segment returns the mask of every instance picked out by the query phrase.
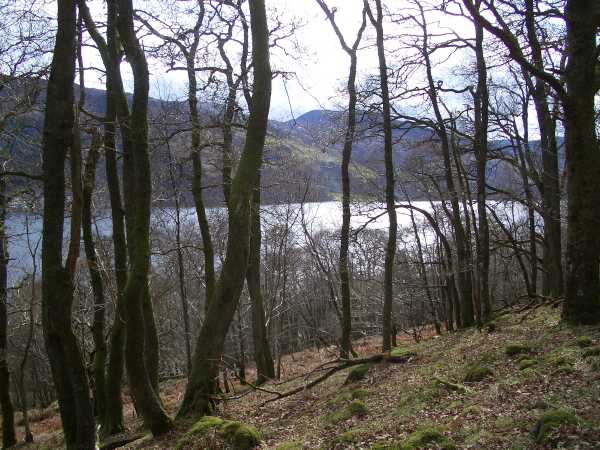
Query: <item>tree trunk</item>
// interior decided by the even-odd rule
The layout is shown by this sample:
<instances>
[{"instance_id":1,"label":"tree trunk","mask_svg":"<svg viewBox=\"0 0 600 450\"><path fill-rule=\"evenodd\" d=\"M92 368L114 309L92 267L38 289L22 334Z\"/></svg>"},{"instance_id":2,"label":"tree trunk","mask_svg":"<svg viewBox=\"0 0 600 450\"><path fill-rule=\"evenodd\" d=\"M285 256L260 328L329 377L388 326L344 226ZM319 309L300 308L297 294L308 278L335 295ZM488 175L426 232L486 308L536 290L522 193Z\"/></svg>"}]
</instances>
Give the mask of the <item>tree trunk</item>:
<instances>
[{"instance_id":1,"label":"tree trunk","mask_svg":"<svg viewBox=\"0 0 600 450\"><path fill-rule=\"evenodd\" d=\"M105 368L107 356L106 345L104 334L105 324L105 303L103 282L98 262L92 228L93 213L92 208L92 198L95 185L96 168L100 143L98 134L94 133L86 162L85 169L83 191L82 226L84 245L94 300L94 312L92 330L94 345L94 361L93 365L94 381L94 400L96 416L102 421L106 414L106 391Z\"/></svg>"},{"instance_id":2,"label":"tree trunk","mask_svg":"<svg viewBox=\"0 0 600 450\"><path fill-rule=\"evenodd\" d=\"M156 335L148 284L150 252L149 241L149 232L151 209L151 189L150 164L148 150L148 103L149 75L146 59L135 33L133 22L133 9L131 0L119 0L117 25L127 58L132 68L134 80L134 91L131 112L127 123L122 123L122 128L128 127L132 144L131 152L125 159L124 176L130 187L125 197L130 262L126 286L123 294L127 331L125 354L130 387L136 409L143 418L145 424L155 436L168 432L172 427L171 421L163 409L158 394L157 364L158 352L155 341Z\"/></svg>"},{"instance_id":3,"label":"tree trunk","mask_svg":"<svg viewBox=\"0 0 600 450\"><path fill-rule=\"evenodd\" d=\"M256 383L261 384L275 377L275 373L274 364L270 347L267 336L263 299L261 290L260 275L260 254L262 239L260 213L261 195L260 170L256 175L257 180L254 185L253 192L251 219L250 251L246 276L246 281L251 302L252 328L254 355L257 371L257 376Z\"/></svg>"},{"instance_id":4,"label":"tree trunk","mask_svg":"<svg viewBox=\"0 0 600 450\"><path fill-rule=\"evenodd\" d=\"M474 98L475 129L474 144L474 151L477 164L477 204L478 226L477 241L478 245L476 257L479 305L481 313L480 320L484 322L489 318L492 311L489 292L490 239L486 203L487 199L486 184L487 157L488 147L488 109L489 97L487 83L487 69L483 47L484 35L484 28L475 20L476 45L475 49L477 64L477 74L478 80ZM478 8L482 0L477 1Z\"/></svg>"},{"instance_id":5,"label":"tree trunk","mask_svg":"<svg viewBox=\"0 0 600 450\"><path fill-rule=\"evenodd\" d=\"M106 71L106 111L104 121L104 139L105 167L111 210L112 235L114 254L114 266L117 290L116 295L116 311L110 339L110 349L106 377L106 413L101 425L101 435L106 436L119 433L124 430L123 409L121 390L124 368L125 322L125 315L123 295L127 279L127 246L125 234L125 218L121 195L116 153L116 124L118 115L125 123L129 114L119 68L120 60L119 51L120 41L117 37L116 23L117 19L117 1L113 0L107 2L107 40L103 38L98 31L84 0L79 0L79 10L89 33L99 49ZM131 144L128 128L121 128L124 153L130 153Z\"/></svg>"},{"instance_id":6,"label":"tree trunk","mask_svg":"<svg viewBox=\"0 0 600 450\"><path fill-rule=\"evenodd\" d=\"M232 183L230 197L228 242L226 256L214 296L210 303L207 315L199 334L191 374L178 416L210 414L213 409L213 396L216 392L219 363L227 333L238 304L246 272L249 253L251 200L255 179L255 175L262 165L262 158L267 129L271 92L271 72L269 60L269 47L268 30L264 0L251 0L250 3L254 73L253 96L244 149L237 171Z\"/></svg>"},{"instance_id":7,"label":"tree trunk","mask_svg":"<svg viewBox=\"0 0 600 450\"><path fill-rule=\"evenodd\" d=\"M386 247L384 271L384 292L382 322L382 348L384 352L391 350L392 316L393 298L394 268L397 240L397 218L395 204L395 173L393 157L391 110L388 80L388 71L385 54L383 20L383 10L381 0L375 0L376 10L376 17L372 13L369 6L368 10L370 19L376 31L376 42L378 54L380 86L382 99L383 118L385 176L386 181L385 194L386 208L389 222L388 239ZM368 0L365 0L366 4L368 7Z\"/></svg>"},{"instance_id":8,"label":"tree trunk","mask_svg":"<svg viewBox=\"0 0 600 450\"><path fill-rule=\"evenodd\" d=\"M7 330L8 326L7 305L8 296L7 275L7 268L9 259L5 226L6 224L6 210L7 206L6 197L6 182L3 176L0 180L0 405L2 413L2 448L8 448L16 444L16 439L14 423L14 410L10 395L10 374L8 369L7 354Z\"/></svg>"},{"instance_id":9,"label":"tree trunk","mask_svg":"<svg viewBox=\"0 0 600 450\"><path fill-rule=\"evenodd\" d=\"M596 133L595 100L598 84L596 64L590 63L597 60L596 34L599 23L598 17L590 13L594 8L596 2L592 0L569 0L566 5L568 62L566 77L568 97L565 102L565 123L567 167L568 220L566 297L563 310L563 318L570 322L584 324L594 324L600 322L600 284L599 261L600 249L598 231L600 220L599 204L600 200L600 154Z\"/></svg>"},{"instance_id":10,"label":"tree trunk","mask_svg":"<svg viewBox=\"0 0 600 450\"><path fill-rule=\"evenodd\" d=\"M563 295L562 245L561 240L560 181L555 119L552 116L548 102L548 89L545 83L540 79L536 79L530 89L533 98L536 111L540 135L540 149L542 157L542 183L541 188L544 229L542 295L558 297ZM531 49L532 62L538 69L543 70L544 64L542 49L536 30L534 0L525 0L526 11L525 15L528 39Z\"/></svg>"},{"instance_id":11,"label":"tree trunk","mask_svg":"<svg viewBox=\"0 0 600 450\"><path fill-rule=\"evenodd\" d=\"M78 235L71 235L71 249L67 269L62 265L65 198L65 179L64 175L66 151L71 151L71 165L77 164L73 160L74 136L73 93L75 62L76 8L73 0L65 0L58 3L58 28L48 84L42 147L44 198L42 260L42 312L44 336L58 398L60 411L67 448L80 450L93 449L95 445L95 431L93 410L85 368L79 347L71 327L71 319L73 296L72 275L73 263L78 256ZM80 221L73 210L71 221L73 227Z\"/></svg>"}]
</instances>

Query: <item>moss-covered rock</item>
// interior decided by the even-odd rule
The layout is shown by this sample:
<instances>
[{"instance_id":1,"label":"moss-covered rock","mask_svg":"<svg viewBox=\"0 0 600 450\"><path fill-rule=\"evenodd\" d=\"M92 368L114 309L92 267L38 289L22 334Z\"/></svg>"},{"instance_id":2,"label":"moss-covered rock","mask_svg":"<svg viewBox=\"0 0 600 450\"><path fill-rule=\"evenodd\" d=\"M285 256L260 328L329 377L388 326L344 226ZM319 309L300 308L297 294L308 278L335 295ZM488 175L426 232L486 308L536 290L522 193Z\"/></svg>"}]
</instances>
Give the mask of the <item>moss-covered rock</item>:
<instances>
[{"instance_id":1,"label":"moss-covered rock","mask_svg":"<svg viewBox=\"0 0 600 450\"><path fill-rule=\"evenodd\" d=\"M590 347L593 345L593 339L588 336L579 336L576 341L576 345L581 348L585 348Z\"/></svg>"},{"instance_id":2,"label":"moss-covered rock","mask_svg":"<svg viewBox=\"0 0 600 450\"><path fill-rule=\"evenodd\" d=\"M519 361L519 370L524 370L528 368L532 367L538 364L536 360L528 358L524 358Z\"/></svg>"},{"instance_id":3,"label":"moss-covered rock","mask_svg":"<svg viewBox=\"0 0 600 450\"><path fill-rule=\"evenodd\" d=\"M474 365L469 368L466 373L464 377L464 382L480 382L489 377L493 376L493 371L489 367L478 365Z\"/></svg>"},{"instance_id":4,"label":"moss-covered rock","mask_svg":"<svg viewBox=\"0 0 600 450\"><path fill-rule=\"evenodd\" d=\"M370 363L359 365L351 369L346 379L344 384L349 384L357 382L363 380L373 366L373 364Z\"/></svg>"},{"instance_id":5,"label":"moss-covered rock","mask_svg":"<svg viewBox=\"0 0 600 450\"><path fill-rule=\"evenodd\" d=\"M253 448L260 444L261 440L260 433L252 426L238 422L233 421L229 421L222 426L220 432L227 443L237 450L248 450Z\"/></svg>"},{"instance_id":6,"label":"moss-covered rock","mask_svg":"<svg viewBox=\"0 0 600 450\"><path fill-rule=\"evenodd\" d=\"M178 441L176 446L176 450L184 448L194 441L206 438L210 434L219 430L225 421L221 418L210 416L204 416L193 425Z\"/></svg>"},{"instance_id":7,"label":"moss-covered rock","mask_svg":"<svg viewBox=\"0 0 600 450\"><path fill-rule=\"evenodd\" d=\"M583 358L586 358L596 356L600 356L600 346L595 346L587 349L583 354Z\"/></svg>"},{"instance_id":8,"label":"moss-covered rock","mask_svg":"<svg viewBox=\"0 0 600 450\"><path fill-rule=\"evenodd\" d=\"M532 431L532 434L537 443L543 442L551 431L559 427L564 424L578 424L578 417L571 411L563 409L556 409L547 412L540 417Z\"/></svg>"},{"instance_id":9,"label":"moss-covered rock","mask_svg":"<svg viewBox=\"0 0 600 450\"><path fill-rule=\"evenodd\" d=\"M522 354L526 354L531 352L531 348L527 345L521 344L510 344L505 347L505 354L509 356L513 356Z\"/></svg>"},{"instance_id":10,"label":"moss-covered rock","mask_svg":"<svg viewBox=\"0 0 600 450\"><path fill-rule=\"evenodd\" d=\"M217 417L209 416L205 416L194 424L177 443L176 449L181 449L191 444L205 443L212 448L219 445L236 450L249 450L260 444L261 438L259 433L254 427L239 422L231 421L227 421Z\"/></svg>"}]
</instances>

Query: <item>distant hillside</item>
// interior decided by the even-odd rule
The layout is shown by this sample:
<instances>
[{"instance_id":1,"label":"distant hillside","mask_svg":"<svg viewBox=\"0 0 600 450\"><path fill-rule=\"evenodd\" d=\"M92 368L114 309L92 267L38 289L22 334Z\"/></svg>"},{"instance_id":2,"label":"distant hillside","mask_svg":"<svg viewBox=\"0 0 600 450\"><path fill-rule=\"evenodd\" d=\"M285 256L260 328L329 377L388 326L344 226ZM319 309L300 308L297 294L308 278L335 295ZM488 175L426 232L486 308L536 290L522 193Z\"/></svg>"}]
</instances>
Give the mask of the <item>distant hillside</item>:
<instances>
[{"instance_id":1,"label":"distant hillside","mask_svg":"<svg viewBox=\"0 0 600 450\"><path fill-rule=\"evenodd\" d=\"M310 201L338 199L341 189L340 169L345 120L344 112L329 110L314 110L288 121L271 121L263 171L263 201L274 203L301 200L305 194L306 184L310 184ZM399 172L398 181L402 194L415 199L437 196L437 190L417 183L411 174L427 171L433 178L441 179L441 161L435 137L430 130L397 121L394 125L394 160ZM359 113L356 141L354 145L351 169L352 192L357 198L381 195L383 184L383 142L378 126L379 116ZM172 185L166 169L169 159L164 137L179 129L189 129L186 102L167 101L151 98L149 103L154 187L156 197L167 203L172 196ZM10 123L9 133L5 133L0 140L9 153L13 168L39 173L41 158L39 145L43 120L44 85L42 83L35 110ZM221 177L220 134L213 126L218 123L220 113L219 106L203 103L199 107L206 130L203 134L204 141L213 143L203 151L205 193L208 205L222 204ZM171 142L170 149L174 160L178 163L175 188L185 193L184 200L190 204L191 166L189 162L189 134L181 133ZM511 188L519 184L518 177L508 164L493 160L489 165L490 183L505 188ZM106 109L105 91L86 87L85 94L86 111L101 117ZM237 129L235 142L238 152L243 144L243 132ZM511 153L510 146L499 142L490 145L497 148L506 147L502 152ZM99 168L99 190L103 188L103 168ZM472 157L465 153L465 166L470 170Z\"/></svg>"}]
</instances>

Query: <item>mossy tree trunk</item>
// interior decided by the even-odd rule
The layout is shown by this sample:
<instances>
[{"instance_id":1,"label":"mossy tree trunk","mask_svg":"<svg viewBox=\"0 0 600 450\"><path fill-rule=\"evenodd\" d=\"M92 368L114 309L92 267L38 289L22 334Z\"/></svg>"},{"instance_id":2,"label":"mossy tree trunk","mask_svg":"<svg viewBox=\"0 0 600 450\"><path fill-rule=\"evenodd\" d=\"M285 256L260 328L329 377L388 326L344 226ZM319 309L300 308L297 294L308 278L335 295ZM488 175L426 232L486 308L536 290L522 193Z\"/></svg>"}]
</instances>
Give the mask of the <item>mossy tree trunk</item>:
<instances>
[{"instance_id":1,"label":"mossy tree trunk","mask_svg":"<svg viewBox=\"0 0 600 450\"><path fill-rule=\"evenodd\" d=\"M71 180L74 190L71 223L71 242L66 268L63 264L63 241L65 202L65 159L68 151L71 155L71 174L77 175L77 145L74 136L74 117L73 110L76 43L76 9L74 0L63 0L58 3L57 17L58 23L56 39L48 83L42 146L44 199L42 257L42 314L44 337L58 399L67 449L82 450L95 448L95 424L87 377L80 349L71 327L73 292L72 278L76 261L79 254L79 237L80 223L77 188L78 182L76 178Z\"/></svg>"},{"instance_id":2,"label":"mossy tree trunk","mask_svg":"<svg viewBox=\"0 0 600 450\"><path fill-rule=\"evenodd\" d=\"M111 209L112 236L114 253L114 266L116 282L116 307L114 323L111 331L106 379L105 415L101 420L101 434L105 436L119 433L124 430L123 407L121 389L124 371L125 317L123 294L127 278L127 246L125 232L125 219L117 163L116 147L117 115L125 119L129 114L120 73L119 65L121 57L116 27L117 13L117 2L113 0L107 3L107 39L105 40L97 29L90 12L84 0L79 0L78 6L88 32L98 47L106 70L106 110L104 120L104 148L106 177ZM124 151L128 151L131 146L128 129L121 129Z\"/></svg>"},{"instance_id":3,"label":"mossy tree trunk","mask_svg":"<svg viewBox=\"0 0 600 450\"><path fill-rule=\"evenodd\" d=\"M121 123L121 128L128 128L131 145L130 152L124 159L124 175L126 183L125 208L130 262L125 290L123 295L127 332L125 352L129 382L136 410L143 418L145 424L155 436L170 431L173 424L163 409L158 393L158 382L155 364L158 356L155 340L156 336L148 285L150 254L149 232L151 209L151 188L150 165L148 150L148 104L149 76L146 58L135 33L133 21L133 8L131 0L119 0L118 5L117 27L128 60L133 72L134 82L134 91L131 112L126 123Z\"/></svg>"},{"instance_id":4,"label":"mossy tree trunk","mask_svg":"<svg viewBox=\"0 0 600 450\"><path fill-rule=\"evenodd\" d=\"M232 181L229 203L229 226L226 256L214 295L210 302L206 318L199 334L193 364L192 371L178 416L201 415L209 414L213 409L213 397L217 392L217 380L220 360L226 336L238 305L246 273L250 245L250 216L255 175L261 166L268 121L271 92L271 72L269 60L269 45L267 20L264 0L250 0L252 43L252 54L254 66L254 81L252 91L252 101L244 148L236 174Z\"/></svg>"}]
</instances>

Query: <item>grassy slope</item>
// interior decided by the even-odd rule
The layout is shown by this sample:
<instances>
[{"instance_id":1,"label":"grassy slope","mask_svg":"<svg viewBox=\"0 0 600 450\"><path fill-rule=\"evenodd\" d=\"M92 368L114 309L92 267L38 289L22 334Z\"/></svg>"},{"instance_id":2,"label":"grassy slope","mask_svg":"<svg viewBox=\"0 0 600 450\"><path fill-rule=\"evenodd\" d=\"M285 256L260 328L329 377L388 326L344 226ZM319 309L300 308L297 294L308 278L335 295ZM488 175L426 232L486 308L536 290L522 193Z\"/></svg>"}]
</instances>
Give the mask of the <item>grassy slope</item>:
<instances>
[{"instance_id":1,"label":"grassy slope","mask_svg":"<svg viewBox=\"0 0 600 450\"><path fill-rule=\"evenodd\" d=\"M558 310L544 307L528 313L506 315L495 322L496 330L492 332L468 330L425 340L417 344L405 340L401 345L415 351L418 356L406 364L380 364L371 369L364 380L358 384L343 386L348 370L338 373L312 390L261 406L270 395L263 392L253 392L223 405L221 415L254 425L263 435L263 448L276 448L285 443L298 443L284 448L338 449L355 448L368 449L380 443L404 442L410 434L427 426L433 426L459 448L494 449L600 448L600 356L582 357L590 348L577 345L589 345L581 336L591 337L591 348L600 344L600 328L571 328L560 324ZM286 384L268 385L264 388L284 392L304 381L293 377L331 359L332 355L323 350L299 353L286 358ZM540 416L555 409L567 410L577 420L552 430L544 441L536 443L531 432ZM146 440L134 448L171 448L190 424L180 424L173 434L161 440ZM171 411L177 406L184 382L171 382L162 387L166 395L165 403ZM465 374L474 364L492 369L493 375L480 382L464 383ZM506 356L506 345L523 344L531 348L526 357L536 363L522 363L523 355ZM376 340L367 340L356 344L358 351L371 354L376 351ZM466 387L466 392L456 391L437 382L436 378ZM367 411L360 404L359 414L351 414L362 401ZM520 370L519 365L531 367Z\"/></svg>"}]
</instances>

